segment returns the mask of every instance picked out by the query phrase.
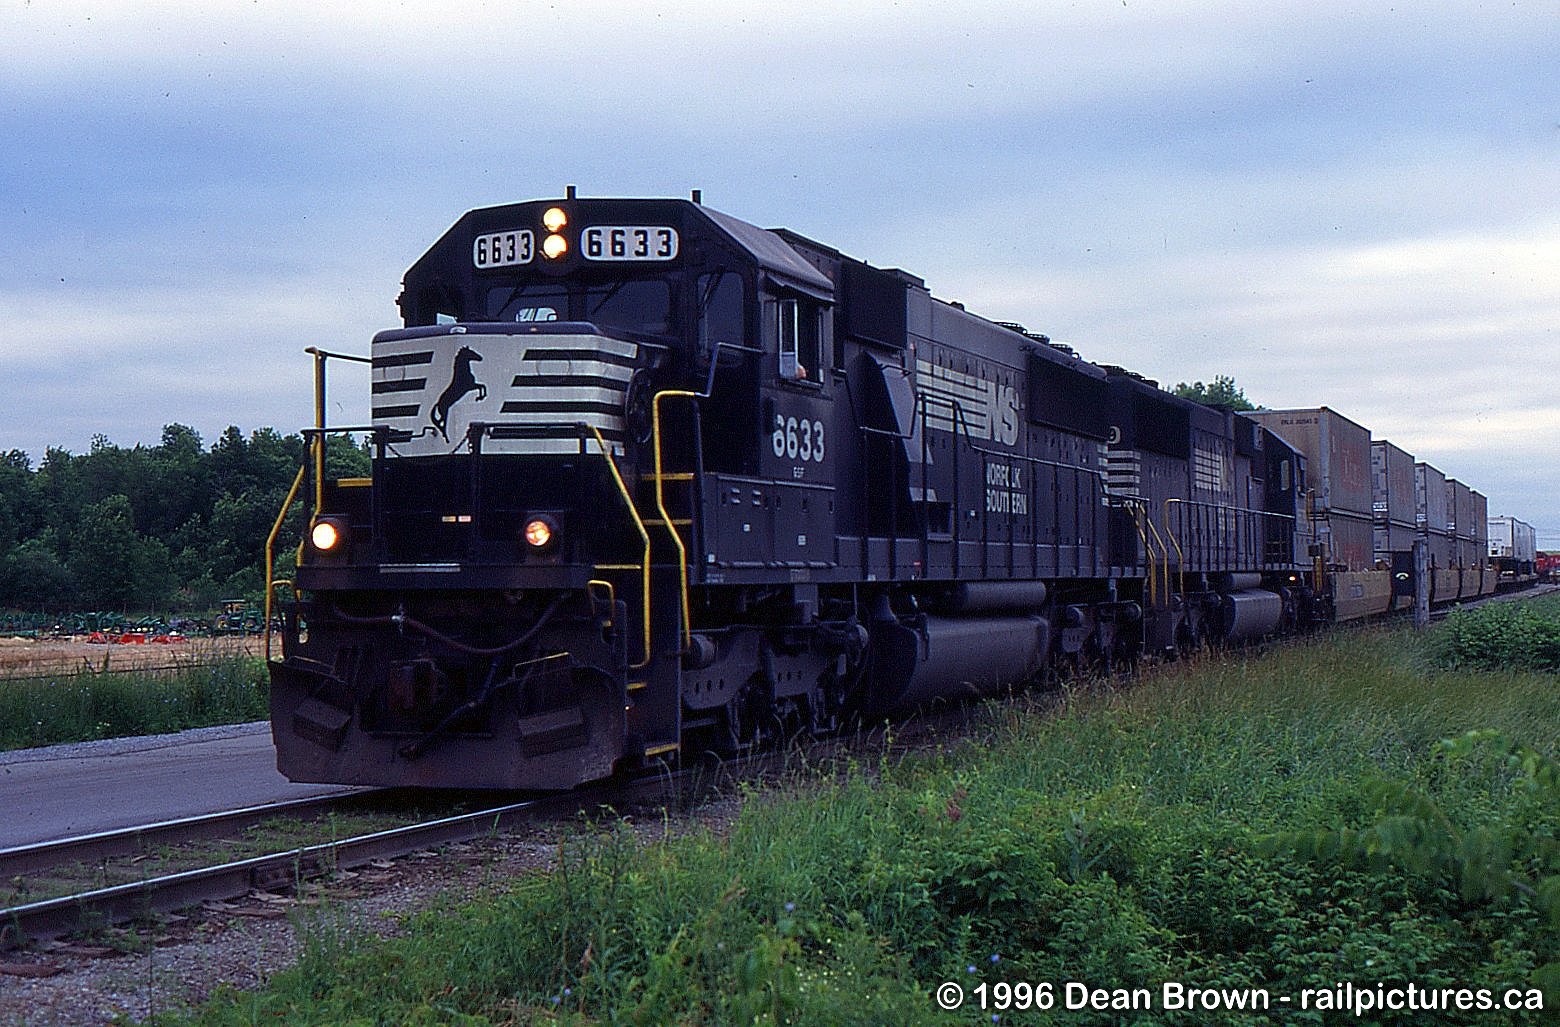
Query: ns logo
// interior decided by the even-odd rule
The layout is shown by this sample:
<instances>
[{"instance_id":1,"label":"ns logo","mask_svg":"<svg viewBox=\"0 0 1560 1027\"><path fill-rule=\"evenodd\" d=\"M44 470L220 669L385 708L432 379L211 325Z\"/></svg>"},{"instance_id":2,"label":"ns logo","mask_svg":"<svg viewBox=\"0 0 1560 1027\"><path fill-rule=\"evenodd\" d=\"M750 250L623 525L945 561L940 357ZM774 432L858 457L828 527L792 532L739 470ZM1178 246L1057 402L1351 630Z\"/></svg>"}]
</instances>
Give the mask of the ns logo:
<instances>
[{"instance_id":1,"label":"ns logo","mask_svg":"<svg viewBox=\"0 0 1560 1027\"><path fill-rule=\"evenodd\" d=\"M991 414L992 438L1005 445L1015 445L1019 437L1019 409L1017 391L1013 386L987 381L986 385L987 395L987 406Z\"/></svg>"}]
</instances>

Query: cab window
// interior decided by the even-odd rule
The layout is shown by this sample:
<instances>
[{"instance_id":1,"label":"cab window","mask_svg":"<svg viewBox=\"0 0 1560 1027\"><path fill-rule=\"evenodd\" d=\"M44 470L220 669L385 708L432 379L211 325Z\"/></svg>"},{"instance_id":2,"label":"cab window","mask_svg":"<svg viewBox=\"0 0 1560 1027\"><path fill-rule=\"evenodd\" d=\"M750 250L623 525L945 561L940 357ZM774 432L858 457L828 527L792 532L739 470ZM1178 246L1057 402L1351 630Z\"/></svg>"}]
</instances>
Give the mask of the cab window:
<instances>
[{"instance_id":1,"label":"cab window","mask_svg":"<svg viewBox=\"0 0 1560 1027\"><path fill-rule=\"evenodd\" d=\"M779 374L783 379L816 382L821 381L821 353L820 308L817 304L804 299L785 297L777 305L779 349Z\"/></svg>"},{"instance_id":2,"label":"cab window","mask_svg":"<svg viewBox=\"0 0 1560 1027\"><path fill-rule=\"evenodd\" d=\"M489 290L486 313L489 320L530 323L568 320L568 294L561 285L541 286L496 286Z\"/></svg>"},{"instance_id":3,"label":"cab window","mask_svg":"<svg viewBox=\"0 0 1560 1027\"><path fill-rule=\"evenodd\" d=\"M721 343L742 346L746 337L744 322L745 293L743 278L734 271L724 270L701 276L698 281L699 306L698 335L699 355L707 360Z\"/></svg>"},{"instance_id":4,"label":"cab window","mask_svg":"<svg viewBox=\"0 0 1560 1027\"><path fill-rule=\"evenodd\" d=\"M635 333L662 336L672 333L673 316L671 283L663 279L622 280L589 287L585 295L584 320L604 327L611 326Z\"/></svg>"},{"instance_id":5,"label":"cab window","mask_svg":"<svg viewBox=\"0 0 1560 1027\"><path fill-rule=\"evenodd\" d=\"M487 294L486 312L488 320L525 322L588 321L602 328L613 328L642 335L663 336L672 333L674 321L674 295L671 281L661 278L610 280L581 287L578 283L546 282L494 286Z\"/></svg>"}]
</instances>

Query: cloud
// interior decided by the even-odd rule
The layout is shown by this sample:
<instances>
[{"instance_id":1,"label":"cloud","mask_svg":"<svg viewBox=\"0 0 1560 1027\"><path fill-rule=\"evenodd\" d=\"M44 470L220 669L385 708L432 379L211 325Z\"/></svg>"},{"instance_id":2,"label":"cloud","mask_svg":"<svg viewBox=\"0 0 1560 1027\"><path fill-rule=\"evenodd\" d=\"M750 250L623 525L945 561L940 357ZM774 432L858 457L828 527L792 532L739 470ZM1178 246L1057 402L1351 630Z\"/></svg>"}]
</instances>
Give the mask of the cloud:
<instances>
[{"instance_id":1,"label":"cloud","mask_svg":"<svg viewBox=\"0 0 1560 1027\"><path fill-rule=\"evenodd\" d=\"M52 2L0 10L0 182L0 290L9 370L36 413L0 415L0 436L83 446L94 430L128 441L154 441L164 421L291 428L309 419L305 344L363 349L372 330L391 325L402 272L465 208L563 192L680 195L699 185L712 205L765 225L786 225L875 264L905 267L981 314L1026 322L1096 359L1128 365L1169 383L1231 372L1253 398L1276 405L1331 404L1400 442L1523 487L1502 459L1542 466L1554 409L1540 389L1511 389L1549 359L1557 321L1558 23L1547 6L1270 3L849 5L810 0L768 10L710 0L636 8L613 2L411 2L334 9L298 2ZM366 402L341 385L342 416L366 417ZM1535 473L1523 504L1547 503Z\"/></svg>"},{"instance_id":2,"label":"cloud","mask_svg":"<svg viewBox=\"0 0 1560 1027\"><path fill-rule=\"evenodd\" d=\"M1276 408L1329 405L1426 460L1486 491L1506 509L1537 511L1550 505L1543 489L1560 477L1547 471L1560 429L1560 396L1540 385L1552 365L1560 319L1560 218L1516 232L1452 232L1365 243L1275 245L1133 263L1128 259L1037 274L1004 263L994 273L958 275L953 283L930 282L935 292L965 300L972 309L992 317L1018 320L1073 345L1088 359L1129 366L1167 385L1231 373L1254 401ZM1500 476L1483 485L1486 472Z\"/></svg>"},{"instance_id":3,"label":"cloud","mask_svg":"<svg viewBox=\"0 0 1560 1027\"><path fill-rule=\"evenodd\" d=\"M192 294L184 290L133 291L107 288L94 293L91 300L0 291L0 305L21 313L0 327L0 339L15 379L27 383L23 400L11 403L0 427L0 450L20 448L38 457L51 445L82 452L99 432L122 444L155 443L164 425L178 421L196 427L209 442L230 423L247 430L267 425L291 432L313 422L311 360L302 352L309 346L366 355L371 333L394 322L366 320L363 313L338 304L339 282L323 279ZM330 419L335 424L365 424L368 419L368 375L359 364L332 363Z\"/></svg>"},{"instance_id":4,"label":"cloud","mask_svg":"<svg viewBox=\"0 0 1560 1027\"><path fill-rule=\"evenodd\" d=\"M1017 7L998 1L919 6L882 2L843 5L810 0L771 10L711 1L634 8L609 0L495 3L467 0L321 7L307 3L56 2L13 9L0 45L0 76L50 92L70 83L132 78L163 89L205 82L263 81L284 92L306 81L375 96L385 82L402 85L373 109L447 103L464 127L483 128L486 111L501 128L515 98L544 92L546 109L573 131L588 117L630 106L662 115L679 109L715 127L767 113L763 129L783 132L928 118L976 118L998 111L1072 110L1139 97L1144 118L1196 101L1203 107L1226 104L1254 82L1326 83L1339 67L1395 69L1407 55L1454 71L1492 50L1547 52L1521 8L1482 10L1476 20L1446 9L1406 14L1386 5L1222 2Z\"/></svg>"}]
</instances>

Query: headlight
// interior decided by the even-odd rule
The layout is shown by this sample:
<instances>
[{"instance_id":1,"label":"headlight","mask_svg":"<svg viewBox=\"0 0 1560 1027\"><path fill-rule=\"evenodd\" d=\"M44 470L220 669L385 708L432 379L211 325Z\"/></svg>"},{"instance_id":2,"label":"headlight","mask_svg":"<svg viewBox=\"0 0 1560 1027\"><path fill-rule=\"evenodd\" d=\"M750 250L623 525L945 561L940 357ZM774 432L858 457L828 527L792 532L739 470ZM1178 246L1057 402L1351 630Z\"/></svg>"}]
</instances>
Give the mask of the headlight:
<instances>
[{"instance_id":1,"label":"headlight","mask_svg":"<svg viewBox=\"0 0 1560 1027\"><path fill-rule=\"evenodd\" d=\"M567 213L561 207L552 207L545 211L542 218L542 224L549 233L557 233L568 224Z\"/></svg>"},{"instance_id":2,"label":"headlight","mask_svg":"<svg viewBox=\"0 0 1560 1027\"><path fill-rule=\"evenodd\" d=\"M552 518L545 515L539 515L527 520L523 530L523 536L526 543L535 551L542 552L552 547L557 536L557 524Z\"/></svg>"},{"instance_id":3,"label":"headlight","mask_svg":"<svg viewBox=\"0 0 1560 1027\"><path fill-rule=\"evenodd\" d=\"M310 533L310 539L315 549L323 553L333 552L342 546L346 536L345 523L336 518L322 517L315 522Z\"/></svg>"},{"instance_id":4,"label":"headlight","mask_svg":"<svg viewBox=\"0 0 1560 1027\"><path fill-rule=\"evenodd\" d=\"M550 234L545 239L542 246L544 257L555 260L563 256L568 250L568 242L561 234Z\"/></svg>"}]
</instances>

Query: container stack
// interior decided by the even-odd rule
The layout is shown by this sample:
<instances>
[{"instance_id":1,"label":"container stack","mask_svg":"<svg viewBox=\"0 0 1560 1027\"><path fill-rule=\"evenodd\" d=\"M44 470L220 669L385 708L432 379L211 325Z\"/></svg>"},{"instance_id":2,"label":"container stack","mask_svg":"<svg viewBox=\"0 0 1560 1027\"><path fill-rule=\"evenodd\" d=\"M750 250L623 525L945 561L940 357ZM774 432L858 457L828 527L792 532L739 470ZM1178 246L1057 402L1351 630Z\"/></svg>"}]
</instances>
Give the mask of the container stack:
<instances>
[{"instance_id":1,"label":"container stack","mask_svg":"<svg viewBox=\"0 0 1560 1027\"><path fill-rule=\"evenodd\" d=\"M1472 562L1481 565L1487 564L1488 544L1488 498L1476 490L1471 492L1473 503L1473 516L1472 523L1473 537L1470 555Z\"/></svg>"},{"instance_id":2,"label":"container stack","mask_svg":"<svg viewBox=\"0 0 1560 1027\"><path fill-rule=\"evenodd\" d=\"M1442 472L1427 463L1415 463L1416 526L1420 534L1426 538L1428 557L1433 567L1449 567L1455 563L1455 552L1450 525L1452 521L1447 480Z\"/></svg>"},{"instance_id":3,"label":"container stack","mask_svg":"<svg viewBox=\"0 0 1560 1027\"><path fill-rule=\"evenodd\" d=\"M1370 430L1326 407L1307 409L1247 413L1306 455L1309 487L1314 499L1311 514L1325 561L1333 570L1364 571L1374 566L1372 463Z\"/></svg>"},{"instance_id":4,"label":"container stack","mask_svg":"<svg viewBox=\"0 0 1560 1027\"><path fill-rule=\"evenodd\" d=\"M1537 567L1536 532L1533 526L1513 517L1500 516L1487 519L1487 558L1501 569L1502 575L1521 576L1535 574Z\"/></svg>"},{"instance_id":5,"label":"container stack","mask_svg":"<svg viewBox=\"0 0 1560 1027\"><path fill-rule=\"evenodd\" d=\"M1373 492L1372 496L1374 551L1376 560L1390 563L1392 553L1410 553L1417 534L1415 487L1415 462L1412 455L1384 439L1371 443Z\"/></svg>"},{"instance_id":6,"label":"container stack","mask_svg":"<svg viewBox=\"0 0 1560 1027\"><path fill-rule=\"evenodd\" d=\"M1477 550L1477 535L1474 528L1475 506L1472 491L1468 485L1456 479L1447 479L1450 519L1449 528L1452 539L1455 564L1464 567L1476 566L1481 558Z\"/></svg>"}]
</instances>

